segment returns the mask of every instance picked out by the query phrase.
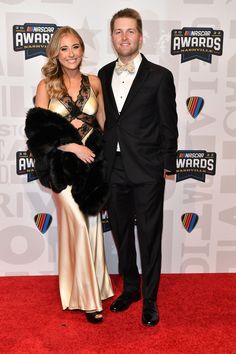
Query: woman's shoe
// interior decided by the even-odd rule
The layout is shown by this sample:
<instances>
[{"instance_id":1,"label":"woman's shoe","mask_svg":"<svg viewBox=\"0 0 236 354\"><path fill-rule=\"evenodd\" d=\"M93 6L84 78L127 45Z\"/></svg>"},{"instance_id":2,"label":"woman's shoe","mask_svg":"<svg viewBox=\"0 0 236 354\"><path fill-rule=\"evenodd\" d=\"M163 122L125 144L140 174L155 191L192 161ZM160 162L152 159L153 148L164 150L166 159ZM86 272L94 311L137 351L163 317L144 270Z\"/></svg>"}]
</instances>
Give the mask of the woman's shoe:
<instances>
[{"instance_id":1,"label":"woman's shoe","mask_svg":"<svg viewBox=\"0 0 236 354\"><path fill-rule=\"evenodd\" d=\"M101 323L103 321L103 317L101 313L102 312L85 312L86 318L88 321L89 322L94 324Z\"/></svg>"}]
</instances>

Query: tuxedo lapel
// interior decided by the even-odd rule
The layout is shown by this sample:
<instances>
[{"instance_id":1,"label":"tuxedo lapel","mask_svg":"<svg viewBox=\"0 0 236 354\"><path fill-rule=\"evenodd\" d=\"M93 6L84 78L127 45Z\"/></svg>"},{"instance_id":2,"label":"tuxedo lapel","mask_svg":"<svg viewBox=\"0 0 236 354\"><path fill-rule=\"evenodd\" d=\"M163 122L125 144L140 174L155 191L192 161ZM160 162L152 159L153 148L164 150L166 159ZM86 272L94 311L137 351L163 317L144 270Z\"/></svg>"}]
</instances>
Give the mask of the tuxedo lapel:
<instances>
[{"instance_id":1,"label":"tuxedo lapel","mask_svg":"<svg viewBox=\"0 0 236 354\"><path fill-rule=\"evenodd\" d=\"M112 88L112 78L115 65L116 61L115 61L113 62L112 62L110 66L109 66L107 70L107 74L105 80L105 87L107 98L107 100L115 112L118 117L119 115L115 99L114 94Z\"/></svg>"},{"instance_id":2,"label":"tuxedo lapel","mask_svg":"<svg viewBox=\"0 0 236 354\"><path fill-rule=\"evenodd\" d=\"M122 115L122 114L126 109L129 105L132 100L135 96L138 90L142 87L143 83L149 76L149 67L147 59L142 55L142 61L139 68L135 78L129 91L128 95L121 111L121 117Z\"/></svg>"}]
</instances>

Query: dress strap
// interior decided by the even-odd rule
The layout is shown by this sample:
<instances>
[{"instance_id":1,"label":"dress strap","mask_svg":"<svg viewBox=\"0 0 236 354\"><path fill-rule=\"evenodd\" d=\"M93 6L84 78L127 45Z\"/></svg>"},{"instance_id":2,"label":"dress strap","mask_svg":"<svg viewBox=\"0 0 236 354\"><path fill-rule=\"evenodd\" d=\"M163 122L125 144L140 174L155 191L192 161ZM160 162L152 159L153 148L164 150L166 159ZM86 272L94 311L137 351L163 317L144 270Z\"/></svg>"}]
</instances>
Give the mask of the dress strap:
<instances>
[{"instance_id":1,"label":"dress strap","mask_svg":"<svg viewBox=\"0 0 236 354\"><path fill-rule=\"evenodd\" d=\"M83 111L84 106L88 100L90 96L90 84L88 75L81 74L81 85L79 94L77 102L77 107L79 103L79 106L81 111Z\"/></svg>"}]
</instances>

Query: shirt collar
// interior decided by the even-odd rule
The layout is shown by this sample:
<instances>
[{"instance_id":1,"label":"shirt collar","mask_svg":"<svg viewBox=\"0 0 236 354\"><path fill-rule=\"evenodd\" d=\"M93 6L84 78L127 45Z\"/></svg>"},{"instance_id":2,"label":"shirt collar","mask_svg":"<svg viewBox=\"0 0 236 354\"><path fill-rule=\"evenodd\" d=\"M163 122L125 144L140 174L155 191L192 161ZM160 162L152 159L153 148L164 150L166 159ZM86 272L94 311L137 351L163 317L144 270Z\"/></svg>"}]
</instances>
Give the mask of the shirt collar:
<instances>
[{"instance_id":1,"label":"shirt collar","mask_svg":"<svg viewBox=\"0 0 236 354\"><path fill-rule=\"evenodd\" d=\"M137 54L137 55L133 60L135 68L136 73L137 72L142 60L142 57L140 53Z\"/></svg>"}]
</instances>

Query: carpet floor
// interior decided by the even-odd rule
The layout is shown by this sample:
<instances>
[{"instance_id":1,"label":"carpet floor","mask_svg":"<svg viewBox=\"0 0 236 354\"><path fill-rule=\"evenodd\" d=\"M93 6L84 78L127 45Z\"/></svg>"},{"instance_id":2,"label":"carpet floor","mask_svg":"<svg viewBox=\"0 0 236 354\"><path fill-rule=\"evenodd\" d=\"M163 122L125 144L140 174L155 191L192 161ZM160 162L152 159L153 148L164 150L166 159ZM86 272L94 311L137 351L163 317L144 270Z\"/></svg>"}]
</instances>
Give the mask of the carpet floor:
<instances>
[{"instance_id":1,"label":"carpet floor","mask_svg":"<svg viewBox=\"0 0 236 354\"><path fill-rule=\"evenodd\" d=\"M95 353L120 354L133 353L178 354L182 353L193 354L236 354L236 274L162 274L158 302L161 320L159 324L152 328L144 327L141 322L142 301L132 304L127 311L120 313L110 313L109 307L114 298L104 301L104 322L95 326L87 322L82 311L62 311L58 291L58 276L0 277L0 353L32 353L36 354L59 353L72 353L91 354ZM112 279L115 296L120 294L122 287L122 282L119 276L113 274Z\"/></svg>"}]
</instances>

